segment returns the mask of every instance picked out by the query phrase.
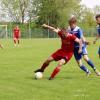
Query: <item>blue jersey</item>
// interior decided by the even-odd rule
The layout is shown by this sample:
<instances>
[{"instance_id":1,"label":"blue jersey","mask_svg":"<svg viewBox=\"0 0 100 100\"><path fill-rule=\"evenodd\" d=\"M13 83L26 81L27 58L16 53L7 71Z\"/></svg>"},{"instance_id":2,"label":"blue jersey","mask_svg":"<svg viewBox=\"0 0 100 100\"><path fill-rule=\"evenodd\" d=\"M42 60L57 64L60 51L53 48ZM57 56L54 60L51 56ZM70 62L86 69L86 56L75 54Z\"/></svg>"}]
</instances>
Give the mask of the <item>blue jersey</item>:
<instances>
[{"instance_id":1,"label":"blue jersey","mask_svg":"<svg viewBox=\"0 0 100 100\"><path fill-rule=\"evenodd\" d=\"M74 56L76 60L79 60L83 57L81 56L87 54L86 46L84 42L82 48L82 53L79 54L78 52L79 48L79 44L75 42L74 45ZM77 26L73 29L72 30L69 26L68 29L69 33L74 34L78 39L82 39L83 35L83 32L80 27Z\"/></svg>"},{"instance_id":2,"label":"blue jersey","mask_svg":"<svg viewBox=\"0 0 100 100\"><path fill-rule=\"evenodd\" d=\"M77 26L73 29L72 30L69 26L68 28L68 32L75 35L77 38L81 39L83 36L83 32L80 27ZM75 47L79 47L79 43L75 43L77 42L74 43Z\"/></svg>"},{"instance_id":3,"label":"blue jersey","mask_svg":"<svg viewBox=\"0 0 100 100\"><path fill-rule=\"evenodd\" d=\"M97 26L98 35L100 36L100 25Z\"/></svg>"},{"instance_id":4,"label":"blue jersey","mask_svg":"<svg viewBox=\"0 0 100 100\"><path fill-rule=\"evenodd\" d=\"M98 35L100 36L100 25L97 26ZM99 47L98 54L100 54L100 45Z\"/></svg>"}]
</instances>

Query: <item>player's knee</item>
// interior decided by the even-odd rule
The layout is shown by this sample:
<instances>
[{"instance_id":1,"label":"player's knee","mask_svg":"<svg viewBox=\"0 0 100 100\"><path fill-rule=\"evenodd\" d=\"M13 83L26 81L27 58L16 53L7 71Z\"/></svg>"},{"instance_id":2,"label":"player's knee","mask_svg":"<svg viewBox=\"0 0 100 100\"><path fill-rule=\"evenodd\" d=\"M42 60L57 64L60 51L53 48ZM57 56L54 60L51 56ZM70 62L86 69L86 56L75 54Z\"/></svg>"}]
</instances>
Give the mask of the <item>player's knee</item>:
<instances>
[{"instance_id":1,"label":"player's knee","mask_svg":"<svg viewBox=\"0 0 100 100\"><path fill-rule=\"evenodd\" d=\"M78 60L77 62L79 67L83 65L81 64L83 64L81 60Z\"/></svg>"},{"instance_id":2,"label":"player's knee","mask_svg":"<svg viewBox=\"0 0 100 100\"><path fill-rule=\"evenodd\" d=\"M65 59L61 59L58 64L60 66L64 65L66 63Z\"/></svg>"},{"instance_id":3,"label":"player's knee","mask_svg":"<svg viewBox=\"0 0 100 100\"><path fill-rule=\"evenodd\" d=\"M84 55L83 57L85 61L88 61L89 59L87 55Z\"/></svg>"},{"instance_id":4,"label":"player's knee","mask_svg":"<svg viewBox=\"0 0 100 100\"><path fill-rule=\"evenodd\" d=\"M83 63L79 63L79 65L78 63L79 67L83 65Z\"/></svg>"},{"instance_id":5,"label":"player's knee","mask_svg":"<svg viewBox=\"0 0 100 100\"><path fill-rule=\"evenodd\" d=\"M59 66L56 68L60 70L62 67L63 66Z\"/></svg>"},{"instance_id":6,"label":"player's knee","mask_svg":"<svg viewBox=\"0 0 100 100\"><path fill-rule=\"evenodd\" d=\"M45 62L45 64L48 64L52 61L48 59L47 59Z\"/></svg>"}]
</instances>

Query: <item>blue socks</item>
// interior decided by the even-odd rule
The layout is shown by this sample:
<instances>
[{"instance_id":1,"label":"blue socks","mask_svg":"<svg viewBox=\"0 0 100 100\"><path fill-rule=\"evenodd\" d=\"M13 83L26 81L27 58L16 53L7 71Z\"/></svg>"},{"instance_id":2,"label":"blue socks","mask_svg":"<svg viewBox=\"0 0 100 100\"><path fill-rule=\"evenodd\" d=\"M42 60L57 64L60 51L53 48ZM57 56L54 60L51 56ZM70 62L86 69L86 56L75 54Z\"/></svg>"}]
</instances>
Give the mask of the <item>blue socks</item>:
<instances>
[{"instance_id":1,"label":"blue socks","mask_svg":"<svg viewBox=\"0 0 100 100\"><path fill-rule=\"evenodd\" d=\"M88 61L87 62L89 66L90 64L91 68L93 68L94 72L96 69L96 68L91 60L90 60Z\"/></svg>"},{"instance_id":2,"label":"blue socks","mask_svg":"<svg viewBox=\"0 0 100 100\"><path fill-rule=\"evenodd\" d=\"M81 69L87 73L89 73L89 70L83 65L79 67L81 68Z\"/></svg>"},{"instance_id":3,"label":"blue socks","mask_svg":"<svg viewBox=\"0 0 100 100\"><path fill-rule=\"evenodd\" d=\"M88 61L87 62L89 66L90 64L91 68L93 68L94 72L96 69L96 68L91 60L90 60ZM83 65L79 67L81 68L81 69L87 73L89 73L89 70Z\"/></svg>"}]
</instances>

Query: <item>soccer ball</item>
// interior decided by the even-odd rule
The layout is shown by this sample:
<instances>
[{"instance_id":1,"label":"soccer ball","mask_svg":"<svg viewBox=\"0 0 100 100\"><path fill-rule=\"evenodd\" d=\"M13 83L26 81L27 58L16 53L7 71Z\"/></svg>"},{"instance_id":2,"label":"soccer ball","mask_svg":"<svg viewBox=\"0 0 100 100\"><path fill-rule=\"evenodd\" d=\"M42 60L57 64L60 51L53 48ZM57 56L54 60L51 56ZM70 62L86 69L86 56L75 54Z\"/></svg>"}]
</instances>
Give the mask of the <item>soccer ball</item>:
<instances>
[{"instance_id":1,"label":"soccer ball","mask_svg":"<svg viewBox=\"0 0 100 100\"><path fill-rule=\"evenodd\" d=\"M41 79L43 76L42 72L36 72L35 75L35 79Z\"/></svg>"}]
</instances>

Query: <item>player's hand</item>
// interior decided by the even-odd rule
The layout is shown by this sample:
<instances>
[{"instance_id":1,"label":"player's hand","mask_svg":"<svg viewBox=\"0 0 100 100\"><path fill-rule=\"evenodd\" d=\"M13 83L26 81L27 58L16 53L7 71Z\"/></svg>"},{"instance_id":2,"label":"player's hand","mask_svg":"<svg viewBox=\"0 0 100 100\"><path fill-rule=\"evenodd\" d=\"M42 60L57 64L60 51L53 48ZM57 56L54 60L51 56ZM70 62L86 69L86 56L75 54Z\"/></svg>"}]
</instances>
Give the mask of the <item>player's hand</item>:
<instances>
[{"instance_id":1,"label":"player's hand","mask_svg":"<svg viewBox=\"0 0 100 100\"><path fill-rule=\"evenodd\" d=\"M83 52L82 51L80 48L78 52L79 54Z\"/></svg>"},{"instance_id":2,"label":"player's hand","mask_svg":"<svg viewBox=\"0 0 100 100\"><path fill-rule=\"evenodd\" d=\"M47 28L48 25L44 24L41 26Z\"/></svg>"},{"instance_id":3,"label":"player's hand","mask_svg":"<svg viewBox=\"0 0 100 100\"><path fill-rule=\"evenodd\" d=\"M57 30L60 31L60 29L61 28L57 27Z\"/></svg>"},{"instance_id":4,"label":"player's hand","mask_svg":"<svg viewBox=\"0 0 100 100\"><path fill-rule=\"evenodd\" d=\"M85 42L86 45L90 45L92 43L88 41Z\"/></svg>"}]
</instances>

